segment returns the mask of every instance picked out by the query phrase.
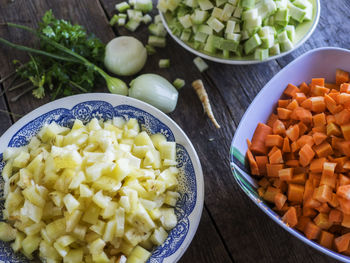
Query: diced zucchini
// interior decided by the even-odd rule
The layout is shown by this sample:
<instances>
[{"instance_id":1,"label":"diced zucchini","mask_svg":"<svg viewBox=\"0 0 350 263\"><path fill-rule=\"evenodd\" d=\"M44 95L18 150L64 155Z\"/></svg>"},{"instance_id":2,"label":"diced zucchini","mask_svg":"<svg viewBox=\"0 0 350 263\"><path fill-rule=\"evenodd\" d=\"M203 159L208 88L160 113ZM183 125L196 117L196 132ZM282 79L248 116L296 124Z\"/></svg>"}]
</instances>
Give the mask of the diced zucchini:
<instances>
[{"instance_id":1,"label":"diced zucchini","mask_svg":"<svg viewBox=\"0 0 350 263\"><path fill-rule=\"evenodd\" d=\"M146 45L145 47L147 51L147 54L150 55L154 55L156 53L156 49L152 46L150 45Z\"/></svg>"},{"instance_id":2,"label":"diced zucchini","mask_svg":"<svg viewBox=\"0 0 350 263\"><path fill-rule=\"evenodd\" d=\"M191 19L193 24L199 25L204 23L208 17L208 11L204 11L202 10L196 9L192 15L191 14Z\"/></svg>"},{"instance_id":3,"label":"diced zucchini","mask_svg":"<svg viewBox=\"0 0 350 263\"><path fill-rule=\"evenodd\" d=\"M263 38L261 38L262 42L261 47L264 48L271 48L273 45L274 47L275 41L274 35L270 34Z\"/></svg>"},{"instance_id":4,"label":"diced zucchini","mask_svg":"<svg viewBox=\"0 0 350 263\"><path fill-rule=\"evenodd\" d=\"M242 13L243 9L241 7L237 6L234 12L233 17L240 18L241 18Z\"/></svg>"},{"instance_id":5,"label":"diced zucchini","mask_svg":"<svg viewBox=\"0 0 350 263\"><path fill-rule=\"evenodd\" d=\"M180 17L179 16L179 20L182 25L185 29L188 28L190 28L192 25L191 17L188 13L187 15Z\"/></svg>"},{"instance_id":6,"label":"diced zucchini","mask_svg":"<svg viewBox=\"0 0 350 263\"><path fill-rule=\"evenodd\" d=\"M283 52L291 50L293 47L293 43L288 39L282 42L280 42L281 49Z\"/></svg>"},{"instance_id":7,"label":"diced zucchini","mask_svg":"<svg viewBox=\"0 0 350 263\"><path fill-rule=\"evenodd\" d=\"M166 41L165 37L151 36L150 35L148 39L148 43L150 46L157 47L165 47L166 45Z\"/></svg>"},{"instance_id":8,"label":"diced zucchini","mask_svg":"<svg viewBox=\"0 0 350 263\"><path fill-rule=\"evenodd\" d=\"M160 15L156 15L154 18L154 23L158 24L156 23L162 23L161 16Z\"/></svg>"},{"instance_id":9,"label":"diced zucchini","mask_svg":"<svg viewBox=\"0 0 350 263\"><path fill-rule=\"evenodd\" d=\"M253 50L262 44L261 40L258 34L254 34L251 38L244 43L244 50L245 54L248 54L252 53Z\"/></svg>"},{"instance_id":10,"label":"diced zucchini","mask_svg":"<svg viewBox=\"0 0 350 263\"><path fill-rule=\"evenodd\" d=\"M225 32L225 34L232 34L234 33L235 25L236 27L236 22L231 20L227 21Z\"/></svg>"},{"instance_id":11,"label":"diced zucchini","mask_svg":"<svg viewBox=\"0 0 350 263\"><path fill-rule=\"evenodd\" d=\"M217 19L221 20L222 15L223 11L223 9L216 7L214 7L213 11L212 9L211 17L217 18Z\"/></svg>"},{"instance_id":12,"label":"diced zucchini","mask_svg":"<svg viewBox=\"0 0 350 263\"><path fill-rule=\"evenodd\" d=\"M214 31L218 33L219 32L225 27L224 24L217 19L213 17L210 17L207 21L207 23Z\"/></svg>"},{"instance_id":13,"label":"diced zucchini","mask_svg":"<svg viewBox=\"0 0 350 263\"><path fill-rule=\"evenodd\" d=\"M148 24L152 21L152 17L148 14L147 14L143 16L141 20L144 24Z\"/></svg>"},{"instance_id":14,"label":"diced zucchini","mask_svg":"<svg viewBox=\"0 0 350 263\"><path fill-rule=\"evenodd\" d=\"M186 29L184 30L183 30L181 34L180 39L184 41L189 41L189 40L191 36L191 29Z\"/></svg>"},{"instance_id":15,"label":"diced zucchini","mask_svg":"<svg viewBox=\"0 0 350 263\"><path fill-rule=\"evenodd\" d=\"M213 33L213 29L207 25L200 25L198 28L198 32L200 32L208 35L212 35Z\"/></svg>"},{"instance_id":16,"label":"diced zucchini","mask_svg":"<svg viewBox=\"0 0 350 263\"><path fill-rule=\"evenodd\" d=\"M214 45L214 38L215 38L217 37L213 35L209 35L207 39L206 43L204 47L204 51L214 54L215 54L216 50L216 49Z\"/></svg>"},{"instance_id":17,"label":"diced zucchini","mask_svg":"<svg viewBox=\"0 0 350 263\"><path fill-rule=\"evenodd\" d=\"M175 88L179 90L180 89L185 86L185 81L182 79L178 78L174 80L173 84Z\"/></svg>"},{"instance_id":18,"label":"diced zucchini","mask_svg":"<svg viewBox=\"0 0 350 263\"><path fill-rule=\"evenodd\" d=\"M269 49L269 54L272 56L280 54L280 45L277 43Z\"/></svg>"},{"instance_id":19,"label":"diced zucchini","mask_svg":"<svg viewBox=\"0 0 350 263\"><path fill-rule=\"evenodd\" d=\"M221 6L228 1L226 0L216 0L215 3L216 3L216 7L220 7Z\"/></svg>"},{"instance_id":20,"label":"diced zucchini","mask_svg":"<svg viewBox=\"0 0 350 263\"><path fill-rule=\"evenodd\" d=\"M243 8L250 9L254 7L255 1L256 0L241 0L240 3L241 7Z\"/></svg>"},{"instance_id":21,"label":"diced zucchini","mask_svg":"<svg viewBox=\"0 0 350 263\"><path fill-rule=\"evenodd\" d=\"M186 5L190 7L194 8L198 6L198 1L196 0L186 0L184 1L185 5Z\"/></svg>"},{"instance_id":22,"label":"diced zucchini","mask_svg":"<svg viewBox=\"0 0 350 263\"><path fill-rule=\"evenodd\" d=\"M290 16L290 17L299 22L299 23L303 22L304 18L306 14L306 10L304 10L290 3L289 2L288 8L289 6Z\"/></svg>"},{"instance_id":23,"label":"diced zucchini","mask_svg":"<svg viewBox=\"0 0 350 263\"><path fill-rule=\"evenodd\" d=\"M274 23L278 24L279 25L284 27L288 24L289 20L289 10L287 9L283 9L285 10L278 10L274 16Z\"/></svg>"},{"instance_id":24,"label":"diced zucchini","mask_svg":"<svg viewBox=\"0 0 350 263\"><path fill-rule=\"evenodd\" d=\"M124 12L131 7L130 6L127 2L122 2L120 3L115 5L116 10L118 10L120 12Z\"/></svg>"},{"instance_id":25,"label":"diced zucchini","mask_svg":"<svg viewBox=\"0 0 350 263\"><path fill-rule=\"evenodd\" d=\"M262 61L268 58L269 54L269 49L256 48L258 49L255 50L254 57L256 60L260 60Z\"/></svg>"},{"instance_id":26,"label":"diced zucchini","mask_svg":"<svg viewBox=\"0 0 350 263\"><path fill-rule=\"evenodd\" d=\"M258 16L258 8L252 8L254 9L250 9L243 12L241 17L243 21L245 20L249 20L256 19Z\"/></svg>"},{"instance_id":27,"label":"diced zucchini","mask_svg":"<svg viewBox=\"0 0 350 263\"><path fill-rule=\"evenodd\" d=\"M202 11L203 10L209 10L213 8L215 6L209 1L211 0L198 0L198 3Z\"/></svg>"},{"instance_id":28,"label":"diced zucchini","mask_svg":"<svg viewBox=\"0 0 350 263\"><path fill-rule=\"evenodd\" d=\"M145 13L149 12L153 9L153 5L152 0L135 0L134 8L137 10L139 10Z\"/></svg>"},{"instance_id":29,"label":"diced zucchini","mask_svg":"<svg viewBox=\"0 0 350 263\"><path fill-rule=\"evenodd\" d=\"M198 57L196 57L193 61L195 65L198 69L201 72L206 71L204 70L208 69L208 66L202 58Z\"/></svg>"},{"instance_id":30,"label":"diced zucchini","mask_svg":"<svg viewBox=\"0 0 350 263\"><path fill-rule=\"evenodd\" d=\"M148 28L150 33L153 35L161 37L165 37L167 33L165 28L162 23L155 24L151 23L153 24L150 24Z\"/></svg>"},{"instance_id":31,"label":"diced zucchini","mask_svg":"<svg viewBox=\"0 0 350 263\"><path fill-rule=\"evenodd\" d=\"M194 40L197 41L201 43L205 43L208 36L209 35L198 31L194 36Z\"/></svg>"},{"instance_id":32,"label":"diced zucchini","mask_svg":"<svg viewBox=\"0 0 350 263\"><path fill-rule=\"evenodd\" d=\"M235 41L236 43L237 41L237 44L240 42L241 36L240 34L234 34L236 33L230 34L232 33L227 33L226 35L225 33L225 38L231 40Z\"/></svg>"},{"instance_id":33,"label":"diced zucchini","mask_svg":"<svg viewBox=\"0 0 350 263\"><path fill-rule=\"evenodd\" d=\"M223 9L222 14L221 20L224 21L228 21L231 17L235 9L235 7L233 5L226 3Z\"/></svg>"},{"instance_id":34,"label":"diced zucchini","mask_svg":"<svg viewBox=\"0 0 350 263\"><path fill-rule=\"evenodd\" d=\"M134 32L139 26L140 24L141 23L136 20L129 20L126 24L125 26L128 30Z\"/></svg>"},{"instance_id":35,"label":"diced zucchini","mask_svg":"<svg viewBox=\"0 0 350 263\"><path fill-rule=\"evenodd\" d=\"M113 26L117 23L119 18L118 15L115 14L111 19L109 23L112 27Z\"/></svg>"},{"instance_id":36,"label":"diced zucchini","mask_svg":"<svg viewBox=\"0 0 350 263\"><path fill-rule=\"evenodd\" d=\"M295 27L292 25L287 25L286 27L286 31L289 39L293 42L295 38Z\"/></svg>"},{"instance_id":37,"label":"diced zucchini","mask_svg":"<svg viewBox=\"0 0 350 263\"><path fill-rule=\"evenodd\" d=\"M159 68L169 68L170 66L170 60L168 59L160 59L159 62Z\"/></svg>"}]
</instances>

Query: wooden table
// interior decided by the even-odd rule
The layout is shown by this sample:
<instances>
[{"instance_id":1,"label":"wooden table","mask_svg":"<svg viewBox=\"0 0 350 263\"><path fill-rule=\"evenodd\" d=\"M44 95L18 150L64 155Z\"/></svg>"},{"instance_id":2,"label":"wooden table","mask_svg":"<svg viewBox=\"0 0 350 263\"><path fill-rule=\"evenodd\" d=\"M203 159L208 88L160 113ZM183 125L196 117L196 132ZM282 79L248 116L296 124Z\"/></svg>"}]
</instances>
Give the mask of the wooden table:
<instances>
[{"instance_id":1,"label":"wooden table","mask_svg":"<svg viewBox=\"0 0 350 263\"><path fill-rule=\"evenodd\" d=\"M229 147L236 128L243 114L260 89L278 72L286 65L300 55L311 49L324 46L350 47L349 31L350 27L350 0L321 0L322 9L320 23L311 38L300 48L289 55L278 60L251 66L231 66L208 62L210 68L201 74L192 62L194 56L179 46L169 36L167 47L159 50L155 55L149 57L146 66L140 73L157 73L171 81L178 77L185 79L187 84L180 92L177 109L169 116L177 122L190 138L199 155L203 167L205 183L205 204L200 225L196 235L187 251L179 262L224 262L333 262L335 261L306 245L279 227L248 199L235 182L229 168ZM114 11L116 0L0 0L0 22L10 21L32 26L36 25L46 10L51 9L57 17L67 19L83 25L106 43L117 35L133 35L146 44L148 34L146 26L141 26L135 33L131 33L122 28L111 28L107 23ZM0 100L0 134L19 118L16 114L23 115L48 102L48 99L38 100L28 94L15 103L10 100L21 91L7 93ZM190 84L194 80L199 78L203 79L212 103L214 113L223 128L217 130L204 114L200 102ZM13 71L12 59L24 60L28 57L23 53L0 45L0 78ZM0 36L15 42L31 45L35 43L35 39L22 31L0 27ZM170 58L171 65L170 69L158 69L158 61L162 58ZM97 91L107 91L106 87L97 87ZM10 84L7 80L1 88L6 88ZM10 115L2 111L9 111L15 114Z\"/></svg>"}]
</instances>

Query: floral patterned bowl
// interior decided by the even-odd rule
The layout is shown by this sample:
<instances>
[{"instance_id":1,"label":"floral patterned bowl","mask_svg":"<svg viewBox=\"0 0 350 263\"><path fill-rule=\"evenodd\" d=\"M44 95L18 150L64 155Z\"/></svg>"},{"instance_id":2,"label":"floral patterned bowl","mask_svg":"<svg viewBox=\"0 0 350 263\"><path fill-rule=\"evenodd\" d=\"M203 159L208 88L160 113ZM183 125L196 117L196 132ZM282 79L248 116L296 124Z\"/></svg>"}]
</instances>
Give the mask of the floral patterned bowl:
<instances>
[{"instance_id":1,"label":"floral patterned bowl","mask_svg":"<svg viewBox=\"0 0 350 263\"><path fill-rule=\"evenodd\" d=\"M154 249L148 262L153 263L168 263L178 261L189 245L197 229L200 219L203 207L204 197L204 184L201 165L195 150L188 138L178 125L162 112L150 105L135 99L123 96L100 93L93 93L73 96L60 99L42 106L23 117L6 131L0 139L0 170L1 172L5 164L2 159L2 153L8 146L13 147L18 147L26 145L32 136L36 135L44 124L54 121L61 125L70 127L76 118L86 122L95 117L99 119L107 120L117 116L120 116L126 119L131 118L137 118L140 124L142 129L152 133L161 133L165 135L169 141L177 141L177 157L178 167L180 171L179 181L180 187L179 186L180 197L175 208L175 212L179 223L170 231L169 235L164 244ZM19 263L29 262L23 255L13 252L9 243L0 242L0 262L9 263ZM3 200L0 204L0 214L2 218ZM0 188L0 196L4 190Z\"/></svg>"}]
</instances>

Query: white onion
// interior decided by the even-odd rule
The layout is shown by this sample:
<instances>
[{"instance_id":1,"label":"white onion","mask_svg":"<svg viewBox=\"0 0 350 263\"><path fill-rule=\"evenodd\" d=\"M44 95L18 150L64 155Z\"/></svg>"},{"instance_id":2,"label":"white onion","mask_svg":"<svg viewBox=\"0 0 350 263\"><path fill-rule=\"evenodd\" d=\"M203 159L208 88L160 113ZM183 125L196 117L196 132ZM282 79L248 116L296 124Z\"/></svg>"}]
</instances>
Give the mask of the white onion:
<instances>
[{"instance_id":1,"label":"white onion","mask_svg":"<svg viewBox=\"0 0 350 263\"><path fill-rule=\"evenodd\" d=\"M146 62L147 58L147 53L146 49L140 41L133 37L126 36L123 36L112 39L106 46L104 62L106 68L111 72L118 75L123 76L129 76L134 74L138 72L142 69Z\"/></svg>"},{"instance_id":2,"label":"white onion","mask_svg":"<svg viewBox=\"0 0 350 263\"><path fill-rule=\"evenodd\" d=\"M143 74L138 77L131 82L131 87L129 90L129 96L141 100L150 104L161 110L166 113L170 113L175 109L177 102L178 96L178 92L174 86L164 78L158 75L154 74Z\"/></svg>"}]
</instances>

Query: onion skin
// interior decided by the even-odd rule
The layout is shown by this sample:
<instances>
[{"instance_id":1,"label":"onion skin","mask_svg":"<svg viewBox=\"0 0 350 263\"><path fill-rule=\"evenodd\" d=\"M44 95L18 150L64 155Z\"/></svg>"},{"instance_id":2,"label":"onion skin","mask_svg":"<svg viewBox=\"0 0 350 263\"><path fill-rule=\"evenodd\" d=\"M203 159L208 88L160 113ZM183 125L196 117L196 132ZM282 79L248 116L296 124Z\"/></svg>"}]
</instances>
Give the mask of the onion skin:
<instances>
[{"instance_id":1,"label":"onion skin","mask_svg":"<svg viewBox=\"0 0 350 263\"><path fill-rule=\"evenodd\" d=\"M148 103L159 109L165 113L169 113L175 110L178 98L178 92L174 86L164 78L158 75L154 74L143 74L138 77L131 82L129 92L129 96L143 101Z\"/></svg>"},{"instance_id":2,"label":"onion skin","mask_svg":"<svg viewBox=\"0 0 350 263\"><path fill-rule=\"evenodd\" d=\"M135 74L141 70L145 64L147 59L147 53L146 49L140 41L133 37L126 36L122 36L113 39L107 44L105 53L104 64L107 69L111 72L120 76L129 76Z\"/></svg>"}]
</instances>

